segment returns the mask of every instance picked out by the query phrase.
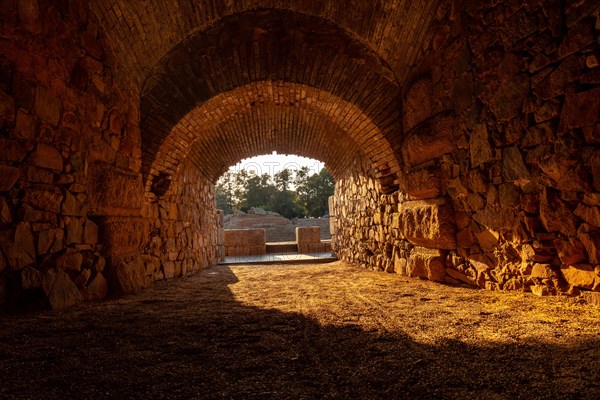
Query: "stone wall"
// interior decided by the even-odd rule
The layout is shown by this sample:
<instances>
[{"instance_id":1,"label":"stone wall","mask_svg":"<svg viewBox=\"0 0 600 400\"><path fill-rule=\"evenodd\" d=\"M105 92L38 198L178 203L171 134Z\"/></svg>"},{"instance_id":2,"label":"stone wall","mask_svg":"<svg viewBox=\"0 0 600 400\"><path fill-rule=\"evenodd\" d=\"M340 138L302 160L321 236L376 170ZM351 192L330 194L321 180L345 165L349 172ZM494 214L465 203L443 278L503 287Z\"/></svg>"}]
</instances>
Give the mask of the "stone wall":
<instances>
[{"instance_id":1,"label":"stone wall","mask_svg":"<svg viewBox=\"0 0 600 400\"><path fill-rule=\"evenodd\" d=\"M25 1L3 2L0 12L2 36L12 39L0 41L0 305L37 301L59 308L84 299L91 300L103 298L108 290L105 252L103 248L102 225L108 227L106 235L116 234L118 221L104 219L108 215L126 218L140 214L142 196L137 103L129 100L122 89L114 84L103 37L97 25L89 16L85 6L75 2Z\"/></svg>"},{"instance_id":2,"label":"stone wall","mask_svg":"<svg viewBox=\"0 0 600 400\"><path fill-rule=\"evenodd\" d=\"M190 162L184 162L170 186L170 191L163 197L157 200L150 195L143 215L150 220L150 238L144 252L145 273L150 281L162 280L177 277L215 265L224 255L223 213L216 210L215 192L214 185L201 176L196 168Z\"/></svg>"},{"instance_id":3,"label":"stone wall","mask_svg":"<svg viewBox=\"0 0 600 400\"><path fill-rule=\"evenodd\" d=\"M222 217L214 207L214 185L205 180L187 163L181 165L167 194L159 199L145 196L141 171L141 145L139 125L139 94L114 83L111 66L114 62L101 30L82 2L32 1L4 2L0 11L2 36L12 39L0 41L0 307L7 308L36 304L60 308L85 300L102 300L109 292L122 293L135 292L156 280L179 276L215 263L220 256Z\"/></svg>"},{"instance_id":4,"label":"stone wall","mask_svg":"<svg viewBox=\"0 0 600 400\"><path fill-rule=\"evenodd\" d=\"M404 169L399 192L389 196L379 194L376 181L369 177L366 167L337 182L332 207L337 232L335 247L344 259L374 268L451 283L461 282L493 290L530 290L537 294L577 293L581 290L600 291L600 139L600 71L598 60L599 7L597 2L585 1L563 9L560 3L529 5L511 1L492 5L481 4L460 10L460 15L439 28L428 57L405 92L403 124L406 137L402 146Z\"/></svg>"}]
</instances>

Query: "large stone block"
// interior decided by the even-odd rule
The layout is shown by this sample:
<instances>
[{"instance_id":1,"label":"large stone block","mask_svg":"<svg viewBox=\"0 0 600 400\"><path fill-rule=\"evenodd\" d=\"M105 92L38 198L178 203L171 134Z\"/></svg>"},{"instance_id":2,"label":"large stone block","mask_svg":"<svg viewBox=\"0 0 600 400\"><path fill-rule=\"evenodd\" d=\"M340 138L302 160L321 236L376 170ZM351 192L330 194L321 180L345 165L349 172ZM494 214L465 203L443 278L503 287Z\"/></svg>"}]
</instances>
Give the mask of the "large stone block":
<instances>
[{"instance_id":1,"label":"large stone block","mask_svg":"<svg viewBox=\"0 0 600 400\"><path fill-rule=\"evenodd\" d=\"M31 156L30 161L33 165L41 168L48 169L59 172L63 170L63 160L62 156L58 150L54 147L40 142Z\"/></svg>"},{"instance_id":2,"label":"large stone block","mask_svg":"<svg viewBox=\"0 0 600 400\"><path fill-rule=\"evenodd\" d=\"M311 227L296 227L296 241L298 245L311 244L317 244L321 242L321 228L317 226Z\"/></svg>"},{"instance_id":3,"label":"large stone block","mask_svg":"<svg viewBox=\"0 0 600 400\"><path fill-rule=\"evenodd\" d=\"M406 271L408 276L413 277L425 278L434 281L441 282L445 282L446 278L445 263L445 253L439 250L419 247L415 247L411 252L406 264Z\"/></svg>"},{"instance_id":4,"label":"large stone block","mask_svg":"<svg viewBox=\"0 0 600 400\"><path fill-rule=\"evenodd\" d=\"M86 301L90 301L101 300L105 298L108 293L108 282L104 277L102 273L97 273L95 277L91 281L84 289L81 293Z\"/></svg>"},{"instance_id":5,"label":"large stone block","mask_svg":"<svg viewBox=\"0 0 600 400\"><path fill-rule=\"evenodd\" d=\"M232 230L225 230L224 235L225 246L229 246L233 247L240 246L247 246L264 245L266 242L266 233L265 229L236 229Z\"/></svg>"},{"instance_id":6,"label":"large stone block","mask_svg":"<svg viewBox=\"0 0 600 400\"><path fill-rule=\"evenodd\" d=\"M407 92L403 108L404 114L404 130L408 131L427 119L432 115L433 105L433 91L431 79L425 78L414 83Z\"/></svg>"},{"instance_id":7,"label":"large stone block","mask_svg":"<svg viewBox=\"0 0 600 400\"><path fill-rule=\"evenodd\" d=\"M596 291L600 291L600 266L595 267L590 264L578 264L576 265L564 265L561 267L561 271L566 281L573 286L585 289L590 289Z\"/></svg>"},{"instance_id":8,"label":"large stone block","mask_svg":"<svg viewBox=\"0 0 600 400\"><path fill-rule=\"evenodd\" d=\"M63 200L63 195L59 189L46 190L46 189L31 188L26 190L23 198L23 202L30 205L36 209L55 213L59 213L61 209L61 204Z\"/></svg>"},{"instance_id":9,"label":"large stone block","mask_svg":"<svg viewBox=\"0 0 600 400\"><path fill-rule=\"evenodd\" d=\"M224 235L224 242L225 256L254 256L266 254L266 233L265 229L240 229L238 230L225 230Z\"/></svg>"},{"instance_id":10,"label":"large stone block","mask_svg":"<svg viewBox=\"0 0 600 400\"><path fill-rule=\"evenodd\" d=\"M128 217L107 217L99 221L100 242L104 247L106 254L110 256L118 256L135 253L139 251L145 246L149 236L149 228L148 221L142 218Z\"/></svg>"},{"instance_id":11,"label":"large stone block","mask_svg":"<svg viewBox=\"0 0 600 400\"><path fill-rule=\"evenodd\" d=\"M402 226L404 237L410 242L416 245L430 248L443 249L456 249L456 231L453 207L451 203L443 199L437 199L435 200L426 200L406 202L401 205L400 210L402 217Z\"/></svg>"},{"instance_id":12,"label":"large stone block","mask_svg":"<svg viewBox=\"0 0 600 400\"><path fill-rule=\"evenodd\" d=\"M551 189L546 189L541 197L540 206L540 218L545 228L548 232L559 232L569 237L575 236L577 231L577 222L573 213L561 199L557 193Z\"/></svg>"},{"instance_id":13,"label":"large stone block","mask_svg":"<svg viewBox=\"0 0 600 400\"><path fill-rule=\"evenodd\" d=\"M91 164L90 169L88 185L88 193L90 201L90 214L95 215L109 215L132 216L140 215L143 203L143 189L141 175L122 170L108 164L101 162Z\"/></svg>"},{"instance_id":14,"label":"large stone block","mask_svg":"<svg viewBox=\"0 0 600 400\"><path fill-rule=\"evenodd\" d=\"M436 116L430 121L413 130L405 140L403 144L402 151L405 162L412 166L421 163L439 158L443 155L451 152L454 148L455 117L446 114Z\"/></svg>"},{"instance_id":15,"label":"large stone block","mask_svg":"<svg viewBox=\"0 0 600 400\"><path fill-rule=\"evenodd\" d=\"M135 293L146 287L150 284L150 279L146 276L145 267L142 256L138 255L133 256L115 257L110 258L109 275L109 283L115 291L121 294L126 294Z\"/></svg>"},{"instance_id":16,"label":"large stone block","mask_svg":"<svg viewBox=\"0 0 600 400\"><path fill-rule=\"evenodd\" d=\"M578 264L583 263L588 261L588 255L585 247L583 243L578 240L574 239L569 241L557 240L552 241L556 247L559 257L562 263L567 265Z\"/></svg>"},{"instance_id":17,"label":"large stone block","mask_svg":"<svg viewBox=\"0 0 600 400\"><path fill-rule=\"evenodd\" d=\"M52 308L56 310L65 308L76 304L82 301L83 297L75 284L66 272L58 270L50 270L45 273L43 279L42 286Z\"/></svg>"},{"instance_id":18,"label":"large stone block","mask_svg":"<svg viewBox=\"0 0 600 400\"><path fill-rule=\"evenodd\" d=\"M441 174L439 169L429 169L427 170L422 170L407 174L404 178L402 185L402 191L413 198L422 199L427 199L439 197L441 193Z\"/></svg>"}]
</instances>

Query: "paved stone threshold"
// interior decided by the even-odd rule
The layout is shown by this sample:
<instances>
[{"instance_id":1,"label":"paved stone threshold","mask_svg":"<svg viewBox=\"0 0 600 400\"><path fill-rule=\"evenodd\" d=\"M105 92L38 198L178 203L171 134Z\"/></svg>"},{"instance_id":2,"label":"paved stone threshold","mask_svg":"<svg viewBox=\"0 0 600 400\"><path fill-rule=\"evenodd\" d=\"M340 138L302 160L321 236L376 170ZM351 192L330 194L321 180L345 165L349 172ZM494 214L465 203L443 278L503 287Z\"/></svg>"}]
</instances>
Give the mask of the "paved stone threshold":
<instances>
[{"instance_id":1,"label":"paved stone threshold","mask_svg":"<svg viewBox=\"0 0 600 400\"><path fill-rule=\"evenodd\" d=\"M224 261L218 263L221 265L234 265L257 264L285 264L308 263L326 263L336 261L338 257L332 252L308 253L286 252L284 253L279 253L251 256L237 256L225 257Z\"/></svg>"}]
</instances>

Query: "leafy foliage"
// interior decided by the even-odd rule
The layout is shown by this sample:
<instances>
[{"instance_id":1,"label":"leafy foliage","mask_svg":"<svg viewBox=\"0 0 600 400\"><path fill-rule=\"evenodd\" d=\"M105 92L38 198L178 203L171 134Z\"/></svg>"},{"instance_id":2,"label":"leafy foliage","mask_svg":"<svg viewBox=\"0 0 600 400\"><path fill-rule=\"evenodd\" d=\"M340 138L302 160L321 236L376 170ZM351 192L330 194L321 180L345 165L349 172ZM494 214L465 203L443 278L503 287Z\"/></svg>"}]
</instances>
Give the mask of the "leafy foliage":
<instances>
[{"instance_id":1,"label":"leafy foliage","mask_svg":"<svg viewBox=\"0 0 600 400\"><path fill-rule=\"evenodd\" d=\"M268 174L258 175L243 169L237 172L227 172L217 181L216 189L217 207L228 214L238 210L246 212L253 207L257 207L276 212L287 218L304 217L320 217L328 213L328 199L334 192L334 179L324 167L318 174L310 174L308 167L303 167L295 173L288 169L284 169L272 177Z\"/></svg>"}]
</instances>

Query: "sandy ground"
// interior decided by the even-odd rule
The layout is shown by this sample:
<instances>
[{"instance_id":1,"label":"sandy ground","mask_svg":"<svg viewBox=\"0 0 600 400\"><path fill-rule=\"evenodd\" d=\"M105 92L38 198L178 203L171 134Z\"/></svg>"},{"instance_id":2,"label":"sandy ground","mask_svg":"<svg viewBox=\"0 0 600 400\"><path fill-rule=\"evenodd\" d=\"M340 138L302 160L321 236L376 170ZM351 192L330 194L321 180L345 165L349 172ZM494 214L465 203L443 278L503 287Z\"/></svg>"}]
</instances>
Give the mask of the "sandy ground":
<instances>
[{"instance_id":1,"label":"sandy ground","mask_svg":"<svg viewBox=\"0 0 600 400\"><path fill-rule=\"evenodd\" d=\"M0 316L0 399L396 399L415 398L470 399L600 399L600 308L561 297L540 298L525 293L498 293L448 286L363 270L338 262L332 264L216 267L184 279L158 283L137 295L65 310L24 316Z\"/></svg>"}]
</instances>

